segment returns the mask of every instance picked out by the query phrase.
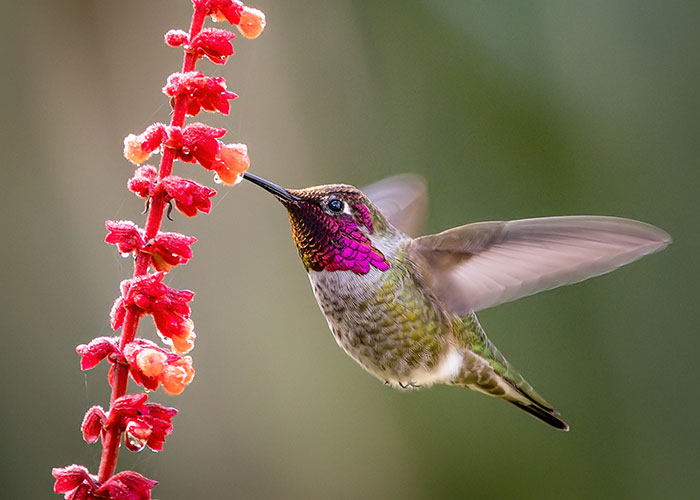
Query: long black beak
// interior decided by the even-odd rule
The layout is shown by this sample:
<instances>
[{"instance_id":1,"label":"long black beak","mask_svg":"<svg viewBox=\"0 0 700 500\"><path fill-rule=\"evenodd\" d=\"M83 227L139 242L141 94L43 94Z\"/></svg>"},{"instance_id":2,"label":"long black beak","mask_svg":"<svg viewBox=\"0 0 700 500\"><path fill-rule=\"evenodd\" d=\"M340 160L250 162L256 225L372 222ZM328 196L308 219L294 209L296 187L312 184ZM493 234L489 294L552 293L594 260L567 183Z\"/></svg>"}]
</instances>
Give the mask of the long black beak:
<instances>
[{"instance_id":1,"label":"long black beak","mask_svg":"<svg viewBox=\"0 0 700 500\"><path fill-rule=\"evenodd\" d=\"M280 186L255 175L248 172L244 172L243 177L244 179L255 184L276 196L280 201L285 202L298 201L302 199L290 193L284 188Z\"/></svg>"}]
</instances>

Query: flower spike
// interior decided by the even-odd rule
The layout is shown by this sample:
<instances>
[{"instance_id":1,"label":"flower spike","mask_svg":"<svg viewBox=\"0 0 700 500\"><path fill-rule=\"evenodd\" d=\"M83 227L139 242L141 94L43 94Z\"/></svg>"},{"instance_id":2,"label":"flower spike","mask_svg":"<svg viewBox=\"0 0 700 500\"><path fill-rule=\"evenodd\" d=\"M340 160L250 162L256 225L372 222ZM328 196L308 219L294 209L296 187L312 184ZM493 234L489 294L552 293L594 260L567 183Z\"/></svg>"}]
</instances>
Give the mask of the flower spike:
<instances>
[{"instance_id":1,"label":"flower spike","mask_svg":"<svg viewBox=\"0 0 700 500\"><path fill-rule=\"evenodd\" d=\"M181 69L168 78L163 91L170 99L173 110L169 124L154 123L138 134L132 133L125 136L123 153L126 159L137 167L127 183L128 190L146 201L147 221L141 226L130 220L107 220L105 241L116 246L121 255L134 257L133 276L120 283L121 293L110 310L110 324L114 330L121 330L119 337L99 337L76 347L82 370L90 370L105 359L109 364L108 381L111 388L110 407L106 409L96 405L88 409L79 428L86 443L101 443L102 449L99 469L95 475L79 464L53 469L54 491L68 500L149 500L157 482L128 469L115 474L120 444L132 451L140 451L146 447L156 451L162 450L166 439L173 429L172 420L178 410L148 401L148 394L127 394L129 379L148 392L160 388L172 395L180 394L192 381L195 373L189 351L194 347L195 333L189 304L194 296L194 292L169 287L162 281L173 266L187 263L192 257L193 237L161 230L163 219L174 206L187 217L210 212L216 190L172 173L176 161L195 164L215 173L215 179L229 185L236 184L250 163L246 144L225 144L221 139L227 131L200 123L185 124L186 117L198 115L202 110L228 114L237 95L227 89L224 78L205 75L195 69L197 62L205 57L217 64L224 64L235 52L231 41L236 37L231 31L203 26L207 17L235 24L245 37L256 38L265 26L265 15L237 0L191 0L194 9L189 31L171 30L164 35L165 43L172 47L181 47L185 55ZM158 334L167 347L136 336L140 321L147 314L153 318ZM161 153L158 167L146 163L155 153Z\"/></svg>"}]
</instances>

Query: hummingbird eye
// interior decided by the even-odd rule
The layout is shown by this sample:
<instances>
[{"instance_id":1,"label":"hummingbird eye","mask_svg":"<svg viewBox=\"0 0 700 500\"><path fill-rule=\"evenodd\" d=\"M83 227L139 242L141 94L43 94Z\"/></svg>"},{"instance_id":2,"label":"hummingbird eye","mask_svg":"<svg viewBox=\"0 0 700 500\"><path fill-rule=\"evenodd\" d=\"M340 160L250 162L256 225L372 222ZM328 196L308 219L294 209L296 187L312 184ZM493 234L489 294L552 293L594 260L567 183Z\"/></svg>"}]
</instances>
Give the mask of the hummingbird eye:
<instances>
[{"instance_id":1,"label":"hummingbird eye","mask_svg":"<svg viewBox=\"0 0 700 500\"><path fill-rule=\"evenodd\" d=\"M332 198L334 199L330 199L327 203L327 206L330 211L335 213L339 213L343 212L344 208L344 202L336 198Z\"/></svg>"}]
</instances>

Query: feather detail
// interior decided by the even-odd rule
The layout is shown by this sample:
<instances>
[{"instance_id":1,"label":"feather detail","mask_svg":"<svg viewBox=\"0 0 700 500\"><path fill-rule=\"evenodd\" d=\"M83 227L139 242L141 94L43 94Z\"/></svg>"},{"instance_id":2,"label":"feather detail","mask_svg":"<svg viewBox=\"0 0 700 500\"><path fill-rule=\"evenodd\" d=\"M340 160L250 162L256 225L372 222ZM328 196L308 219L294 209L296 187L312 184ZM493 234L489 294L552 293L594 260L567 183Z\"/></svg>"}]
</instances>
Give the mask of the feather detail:
<instances>
[{"instance_id":1,"label":"feather detail","mask_svg":"<svg viewBox=\"0 0 700 500\"><path fill-rule=\"evenodd\" d=\"M670 236L659 228L640 222L622 218L593 216L571 216L476 223L454 228L438 234L417 238L411 245L412 249L423 257L428 267L426 276L431 286L444 305L455 314L463 315L567 284L574 283L602 274L664 248L671 242Z\"/></svg>"}]
</instances>

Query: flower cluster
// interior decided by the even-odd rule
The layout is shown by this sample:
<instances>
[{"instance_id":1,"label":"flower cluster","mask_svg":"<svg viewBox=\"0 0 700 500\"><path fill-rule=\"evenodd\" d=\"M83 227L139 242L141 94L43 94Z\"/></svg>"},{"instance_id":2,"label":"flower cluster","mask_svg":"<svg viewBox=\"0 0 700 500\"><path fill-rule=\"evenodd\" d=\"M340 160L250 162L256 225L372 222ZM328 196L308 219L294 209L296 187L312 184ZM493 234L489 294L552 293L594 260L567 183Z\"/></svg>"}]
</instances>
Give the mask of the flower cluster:
<instances>
[{"instance_id":1,"label":"flower cluster","mask_svg":"<svg viewBox=\"0 0 700 500\"><path fill-rule=\"evenodd\" d=\"M128 450L138 452L147 447L159 452L173 429L172 420L178 410L147 401L146 393L126 394L129 379L146 391L155 391L159 388L172 395L180 394L193 379L195 373L190 355L196 337L189 304L195 295L192 291L172 288L164 282L169 271L175 266L186 264L193 256L191 246L197 238L160 229L166 210L169 218L172 206L187 217L209 212L216 190L172 173L174 161L193 163L215 173L215 181L228 185L236 184L250 165L247 146L239 143L224 143L221 139L228 131L196 122L185 124L186 116L197 116L202 110L227 114L236 94L228 90L223 77L212 77L195 70L196 63L205 57L215 64L224 64L234 53L232 42L236 35L224 29L203 27L206 17L236 25L245 38L257 38L265 27L265 14L236 0L191 0L194 9L190 31L170 30L165 34L165 44L181 48L186 52L182 69L169 77L162 90L174 106L170 124L154 123L138 134L129 134L124 140L124 157L137 166L127 185L129 190L146 201L147 221L142 227L129 220L106 220L106 242L115 245L122 255L134 257L134 274L120 283L121 294L115 301L110 314L111 328L122 331L118 337L99 337L77 347L81 368L88 371L104 360L110 365L108 379L111 389L110 408L92 406L85 415L80 429L86 443L101 443L103 448L98 474L93 475L84 466L76 465L53 469L54 491L68 500L112 499L117 500L148 500L156 482L132 471L115 472L119 447L122 441ZM136 335L140 321L145 316L150 316L165 347ZM146 163L156 152L161 154L159 168Z\"/></svg>"},{"instance_id":2,"label":"flower cluster","mask_svg":"<svg viewBox=\"0 0 700 500\"><path fill-rule=\"evenodd\" d=\"M137 338L133 342L127 343L122 351L119 347L119 337L99 337L94 339L88 344L79 345L76 350L81 357L81 369L86 370L93 368L101 361L106 359L112 364L109 374L109 380L111 385L114 379L114 365L118 363L127 363L130 374L134 382L152 392L161 386L165 392L175 395L180 394L192 380L194 376L194 370L192 366L192 358L163 348L150 340Z\"/></svg>"},{"instance_id":3,"label":"flower cluster","mask_svg":"<svg viewBox=\"0 0 700 500\"><path fill-rule=\"evenodd\" d=\"M106 499L121 500L151 500L151 491L158 483L132 471L124 471L110 477L103 484L99 485L97 476L90 474L85 467L77 465L71 465L66 467L53 469L51 474L55 477L54 493L63 494L66 500L102 500Z\"/></svg>"},{"instance_id":4,"label":"flower cluster","mask_svg":"<svg viewBox=\"0 0 700 500\"><path fill-rule=\"evenodd\" d=\"M140 165L149 159L154 152L167 148L173 153L175 159L190 163L199 163L203 168L216 172L218 179L225 184L232 185L237 183L250 164L246 144L225 144L219 140L227 131L221 128L216 128L200 123L193 123L186 126L168 126L158 123L150 126L140 135L131 134L124 139L124 156L136 165ZM194 81L197 77L191 72L188 76L176 75L176 85L165 87L171 89L174 96L184 96L181 101L187 103L187 110L199 112L200 108L209 109L228 109L228 98L223 94L234 94L227 92L217 94L204 91L189 91L181 80L185 80L187 85L197 85ZM199 89L208 89L209 87L199 87Z\"/></svg>"}]
</instances>

